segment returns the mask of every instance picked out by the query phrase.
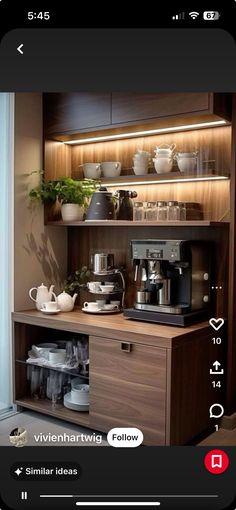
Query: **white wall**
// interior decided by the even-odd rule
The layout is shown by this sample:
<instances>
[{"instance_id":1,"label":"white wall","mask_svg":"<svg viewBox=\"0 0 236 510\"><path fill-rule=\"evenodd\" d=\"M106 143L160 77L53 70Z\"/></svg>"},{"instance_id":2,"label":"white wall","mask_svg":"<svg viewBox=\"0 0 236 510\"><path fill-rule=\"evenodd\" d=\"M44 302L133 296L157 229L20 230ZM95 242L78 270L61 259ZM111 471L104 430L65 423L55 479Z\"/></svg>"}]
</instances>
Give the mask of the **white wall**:
<instances>
[{"instance_id":1,"label":"white wall","mask_svg":"<svg viewBox=\"0 0 236 510\"><path fill-rule=\"evenodd\" d=\"M62 287L62 282L66 276L67 262L67 228L44 227L43 207L41 205L31 209L28 197L29 189L37 184L38 175L29 177L32 171L43 169L42 120L42 93L16 93L15 98L15 207L14 217L15 221L14 252L14 310L22 310L34 307L34 303L30 299L28 295L29 289L42 283L49 285L55 283L57 293Z\"/></svg>"}]
</instances>

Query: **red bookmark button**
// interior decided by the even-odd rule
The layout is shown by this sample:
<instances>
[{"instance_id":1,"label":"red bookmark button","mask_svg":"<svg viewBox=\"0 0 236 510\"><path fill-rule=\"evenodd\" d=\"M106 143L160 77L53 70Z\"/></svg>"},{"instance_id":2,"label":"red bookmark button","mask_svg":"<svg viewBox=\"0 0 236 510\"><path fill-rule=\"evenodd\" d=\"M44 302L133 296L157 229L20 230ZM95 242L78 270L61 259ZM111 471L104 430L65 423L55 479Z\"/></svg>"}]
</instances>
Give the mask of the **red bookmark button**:
<instances>
[{"instance_id":1,"label":"red bookmark button","mask_svg":"<svg viewBox=\"0 0 236 510\"><path fill-rule=\"evenodd\" d=\"M224 451L220 450L213 450L209 452L208 452L204 460L205 467L210 473L215 474L220 474L224 473L227 469L229 465L229 460L228 456Z\"/></svg>"}]
</instances>

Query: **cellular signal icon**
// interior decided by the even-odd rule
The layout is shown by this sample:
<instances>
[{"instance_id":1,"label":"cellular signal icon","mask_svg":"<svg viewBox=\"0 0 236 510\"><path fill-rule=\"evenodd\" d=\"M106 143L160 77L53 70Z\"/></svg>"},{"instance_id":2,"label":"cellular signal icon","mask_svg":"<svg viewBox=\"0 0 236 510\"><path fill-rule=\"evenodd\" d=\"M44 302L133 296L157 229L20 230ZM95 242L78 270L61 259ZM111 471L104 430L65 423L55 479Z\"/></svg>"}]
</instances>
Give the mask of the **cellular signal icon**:
<instances>
[{"instance_id":1,"label":"cellular signal icon","mask_svg":"<svg viewBox=\"0 0 236 510\"><path fill-rule=\"evenodd\" d=\"M177 14L173 16L172 17L173 20L184 20L185 18L185 12L184 12Z\"/></svg>"}]
</instances>

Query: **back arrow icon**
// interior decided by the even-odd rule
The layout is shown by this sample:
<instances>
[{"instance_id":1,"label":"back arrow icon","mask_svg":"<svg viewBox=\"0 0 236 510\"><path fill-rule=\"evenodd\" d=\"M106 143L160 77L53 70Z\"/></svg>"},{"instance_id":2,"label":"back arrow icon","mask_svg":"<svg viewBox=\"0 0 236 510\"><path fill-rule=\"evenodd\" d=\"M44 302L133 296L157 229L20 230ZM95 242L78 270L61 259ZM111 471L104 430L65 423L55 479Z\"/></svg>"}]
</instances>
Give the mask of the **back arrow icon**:
<instances>
[{"instance_id":1,"label":"back arrow icon","mask_svg":"<svg viewBox=\"0 0 236 510\"><path fill-rule=\"evenodd\" d=\"M21 44L17 47L17 51L21 54L23 54L22 47L23 49L23 44Z\"/></svg>"}]
</instances>

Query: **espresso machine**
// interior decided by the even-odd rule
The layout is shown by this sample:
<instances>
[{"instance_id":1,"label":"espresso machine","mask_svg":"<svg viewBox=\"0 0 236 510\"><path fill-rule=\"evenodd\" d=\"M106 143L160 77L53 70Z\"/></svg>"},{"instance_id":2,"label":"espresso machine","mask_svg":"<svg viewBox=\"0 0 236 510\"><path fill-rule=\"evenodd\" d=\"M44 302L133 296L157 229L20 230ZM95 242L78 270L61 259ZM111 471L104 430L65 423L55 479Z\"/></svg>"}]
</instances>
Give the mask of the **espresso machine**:
<instances>
[{"instance_id":1,"label":"espresso machine","mask_svg":"<svg viewBox=\"0 0 236 510\"><path fill-rule=\"evenodd\" d=\"M145 240L131 240L131 256L134 266L134 280L136 287L136 295L134 308L124 310L124 316L130 319L182 326L186 326L204 319L208 317L210 312L210 271L211 249L210 243L203 241L169 240L143 239Z\"/></svg>"}]
</instances>

